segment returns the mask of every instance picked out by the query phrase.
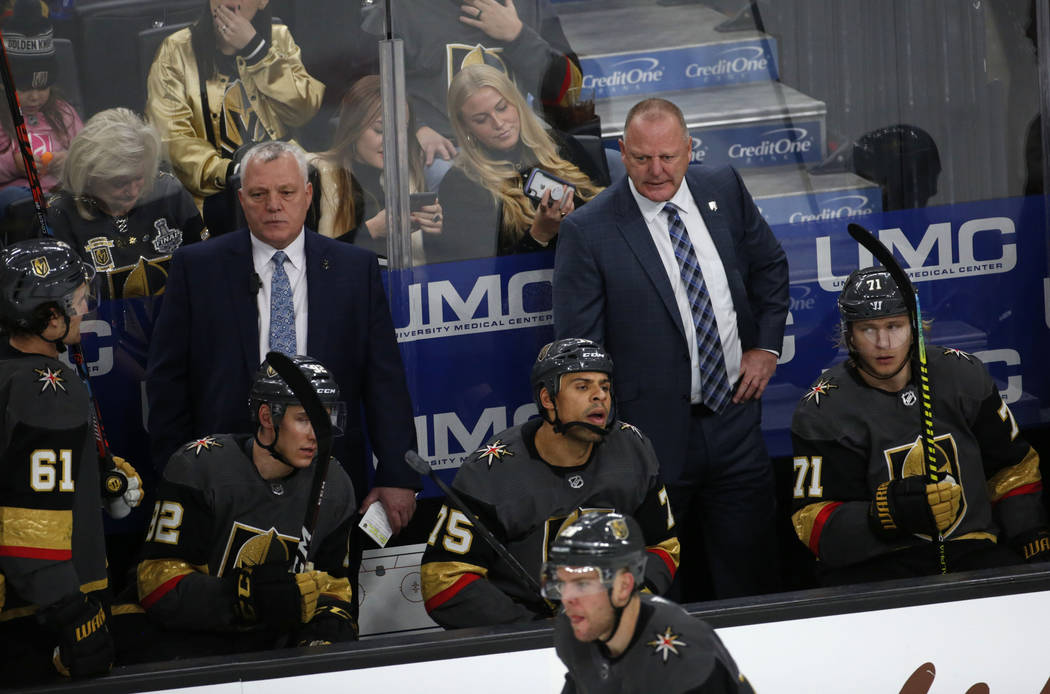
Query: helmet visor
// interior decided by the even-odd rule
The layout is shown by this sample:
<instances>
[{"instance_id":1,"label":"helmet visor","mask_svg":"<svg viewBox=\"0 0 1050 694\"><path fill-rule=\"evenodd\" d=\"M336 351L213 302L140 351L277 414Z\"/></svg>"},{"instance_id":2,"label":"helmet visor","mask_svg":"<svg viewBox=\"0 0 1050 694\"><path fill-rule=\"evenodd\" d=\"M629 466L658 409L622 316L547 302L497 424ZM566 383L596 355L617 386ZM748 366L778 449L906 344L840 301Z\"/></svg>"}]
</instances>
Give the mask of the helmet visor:
<instances>
[{"instance_id":1,"label":"helmet visor","mask_svg":"<svg viewBox=\"0 0 1050 694\"><path fill-rule=\"evenodd\" d=\"M60 303L66 315L70 317L81 316L94 312L98 307L97 295L93 280L95 271L91 270L91 276L86 278L83 284L72 292L66 295Z\"/></svg>"},{"instance_id":2,"label":"helmet visor","mask_svg":"<svg viewBox=\"0 0 1050 694\"><path fill-rule=\"evenodd\" d=\"M864 347L893 350L909 345L912 336L910 321L906 315L901 316L853 323L851 327L854 343L859 347Z\"/></svg>"},{"instance_id":3,"label":"helmet visor","mask_svg":"<svg viewBox=\"0 0 1050 694\"><path fill-rule=\"evenodd\" d=\"M606 571L601 568L592 566L568 566L548 562L543 565L541 577L541 592L545 598L553 600L569 599L608 592L609 582Z\"/></svg>"}]
</instances>

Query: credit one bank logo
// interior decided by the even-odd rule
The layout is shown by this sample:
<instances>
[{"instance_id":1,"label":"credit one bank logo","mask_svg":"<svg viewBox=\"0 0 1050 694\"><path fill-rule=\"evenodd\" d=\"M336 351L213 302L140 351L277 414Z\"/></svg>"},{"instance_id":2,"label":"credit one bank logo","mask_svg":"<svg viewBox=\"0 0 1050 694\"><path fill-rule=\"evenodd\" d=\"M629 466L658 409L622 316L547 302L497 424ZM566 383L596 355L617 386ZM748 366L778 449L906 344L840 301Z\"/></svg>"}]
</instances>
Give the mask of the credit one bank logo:
<instances>
[{"instance_id":1,"label":"credit one bank logo","mask_svg":"<svg viewBox=\"0 0 1050 694\"><path fill-rule=\"evenodd\" d=\"M1005 216L973 219L963 222L956 228L949 222L931 223L916 243L912 243L900 228L878 229L877 236L891 252L896 251L903 261L902 266L913 282L956 277L1006 273L1016 267L1017 259L1014 222ZM818 282L825 291L839 292L848 274L834 275L830 235L816 238ZM847 267L867 267L874 264L872 254L859 245L851 244L851 252L857 253L851 258L847 252L838 260ZM974 251L979 242L981 254Z\"/></svg>"},{"instance_id":2,"label":"credit one bank logo","mask_svg":"<svg viewBox=\"0 0 1050 694\"><path fill-rule=\"evenodd\" d=\"M872 214L874 210L871 199L866 194L852 193L819 200L819 210L811 213L800 211L792 213L787 221L791 223L822 221L859 217Z\"/></svg>"},{"instance_id":3,"label":"credit one bank logo","mask_svg":"<svg viewBox=\"0 0 1050 694\"><path fill-rule=\"evenodd\" d=\"M518 272L503 281L499 274L479 276L465 293L461 293L450 281L444 280L408 285L408 324L396 327L397 341L404 342L451 336L500 331L552 323L553 318L550 300L553 268Z\"/></svg>"},{"instance_id":4,"label":"credit one bank logo","mask_svg":"<svg viewBox=\"0 0 1050 694\"><path fill-rule=\"evenodd\" d=\"M582 88L587 89L593 88L600 93L612 94L626 93L632 91L641 91L642 86L650 86L663 81L665 72L657 58L651 57L638 57L614 62L608 66L603 75L585 74L582 81ZM645 91L654 91L652 88Z\"/></svg>"},{"instance_id":5,"label":"credit one bank logo","mask_svg":"<svg viewBox=\"0 0 1050 694\"><path fill-rule=\"evenodd\" d=\"M805 160L807 155L815 151L816 143L815 138L806 128L794 127L783 127L760 132L757 141L733 143L728 149L728 155L731 162L750 164Z\"/></svg>"},{"instance_id":6,"label":"credit one bank logo","mask_svg":"<svg viewBox=\"0 0 1050 694\"><path fill-rule=\"evenodd\" d=\"M690 62L685 69L685 76L691 80L703 83L715 82L720 83L738 81L743 77L750 77L757 74L768 79L773 79L770 55L763 46L751 45L725 49L701 62Z\"/></svg>"}]
</instances>

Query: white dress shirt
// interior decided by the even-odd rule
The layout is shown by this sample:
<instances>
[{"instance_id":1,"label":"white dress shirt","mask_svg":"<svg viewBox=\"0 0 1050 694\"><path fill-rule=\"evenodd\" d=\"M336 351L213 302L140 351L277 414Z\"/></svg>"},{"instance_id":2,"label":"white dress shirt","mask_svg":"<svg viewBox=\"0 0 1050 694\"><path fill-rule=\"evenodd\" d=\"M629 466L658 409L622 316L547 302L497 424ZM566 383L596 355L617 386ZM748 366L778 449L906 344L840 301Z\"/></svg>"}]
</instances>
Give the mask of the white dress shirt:
<instances>
[{"instance_id":1,"label":"white dress shirt","mask_svg":"<svg viewBox=\"0 0 1050 694\"><path fill-rule=\"evenodd\" d=\"M287 257L283 267L288 277L292 293L296 335L296 354L305 354L307 342L307 286L305 256L305 231L301 231L294 241L283 250ZM273 255L278 250L251 235L253 264L260 281L260 289L256 293L258 312L260 363L264 360L269 351L270 307L271 284L274 272Z\"/></svg>"},{"instance_id":2,"label":"white dress shirt","mask_svg":"<svg viewBox=\"0 0 1050 694\"><path fill-rule=\"evenodd\" d=\"M672 287L687 341L691 366L691 403L701 403L700 372L696 330L693 321L689 298L681 277L680 269L669 233L667 216L663 211L665 205L670 201L677 207L697 257L715 316L730 387L735 388L739 375L742 350L737 327L737 318L724 267L710 234L684 178L679 188L669 201L655 202L641 195L629 179L631 192L645 221Z\"/></svg>"}]
</instances>

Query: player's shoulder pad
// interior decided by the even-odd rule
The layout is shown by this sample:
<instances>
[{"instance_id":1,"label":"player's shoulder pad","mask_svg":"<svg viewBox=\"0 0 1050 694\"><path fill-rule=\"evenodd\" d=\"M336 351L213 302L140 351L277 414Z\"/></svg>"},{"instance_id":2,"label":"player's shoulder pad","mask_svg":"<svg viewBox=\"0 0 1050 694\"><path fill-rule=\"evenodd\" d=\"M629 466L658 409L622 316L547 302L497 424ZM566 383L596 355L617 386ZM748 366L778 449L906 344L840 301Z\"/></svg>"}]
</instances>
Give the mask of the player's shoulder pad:
<instances>
[{"instance_id":1,"label":"player's shoulder pad","mask_svg":"<svg viewBox=\"0 0 1050 694\"><path fill-rule=\"evenodd\" d=\"M642 599L648 602L655 609L646 626L639 645L659 657L669 665L691 663L689 669L705 678L706 674L714 665L718 639L714 631L705 621L691 617L681 606L656 596L643 595Z\"/></svg>"},{"instance_id":2,"label":"player's shoulder pad","mask_svg":"<svg viewBox=\"0 0 1050 694\"><path fill-rule=\"evenodd\" d=\"M213 473L221 469L218 463L233 456L246 457L233 436L225 434L205 436L186 442L178 447L169 460L164 470L164 478L170 482L194 486L204 483L212 478Z\"/></svg>"},{"instance_id":3,"label":"player's shoulder pad","mask_svg":"<svg viewBox=\"0 0 1050 694\"><path fill-rule=\"evenodd\" d=\"M340 462L333 456L330 461L326 476L325 499L331 498L341 505L349 505L351 514L356 511L356 500L355 491L352 481Z\"/></svg>"},{"instance_id":4,"label":"player's shoulder pad","mask_svg":"<svg viewBox=\"0 0 1050 694\"><path fill-rule=\"evenodd\" d=\"M3 361L0 370L0 382L6 381L9 392L9 402L26 421L35 414L48 417L49 426L59 428L80 423L87 418L88 397L86 389L74 367L52 358L41 355L28 355L23 357Z\"/></svg>"}]
</instances>

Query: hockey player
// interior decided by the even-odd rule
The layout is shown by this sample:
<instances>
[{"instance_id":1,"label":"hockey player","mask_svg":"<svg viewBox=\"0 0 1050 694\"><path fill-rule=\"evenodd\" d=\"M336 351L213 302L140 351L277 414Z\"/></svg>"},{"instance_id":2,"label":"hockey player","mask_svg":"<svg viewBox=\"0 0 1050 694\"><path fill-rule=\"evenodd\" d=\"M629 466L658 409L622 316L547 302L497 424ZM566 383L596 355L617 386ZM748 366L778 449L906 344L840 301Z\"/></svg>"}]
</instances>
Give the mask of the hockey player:
<instances>
[{"instance_id":1,"label":"hockey player","mask_svg":"<svg viewBox=\"0 0 1050 694\"><path fill-rule=\"evenodd\" d=\"M248 405L257 428L255 435L214 435L183 444L166 466L137 574L139 599L152 621L165 629L155 654L166 657L236 652L356 639L357 627L350 613L351 590L345 566L355 501L351 482L341 466L333 463L328 469L320 515L310 546L310 560L317 569L295 574L288 571L310 499L314 458L319 450L313 427L294 393L266 361L254 378ZM290 357L318 393L337 430L345 413L338 388L327 369L309 356Z\"/></svg>"},{"instance_id":2,"label":"hockey player","mask_svg":"<svg viewBox=\"0 0 1050 694\"><path fill-rule=\"evenodd\" d=\"M562 611L556 619L554 637L556 652L568 670L563 694L579 692L734 694L752 693L752 689L715 632L707 624L690 616L683 608L664 599L639 592L647 559L641 530L634 518L616 513L585 515L563 529L555 540L542 570L541 583L545 598L561 601Z\"/></svg>"},{"instance_id":3,"label":"hockey player","mask_svg":"<svg viewBox=\"0 0 1050 694\"><path fill-rule=\"evenodd\" d=\"M800 400L792 422L795 473L793 524L800 539L818 557L818 580L829 585L925 575L940 572L939 542L942 538L948 571L1003 566L1020 562L1050 559L1050 535L1042 503L1038 454L1020 437L1017 424L984 365L976 357L956 349L926 346L939 482L927 481L919 414L921 405L912 367L912 350L917 349L907 305L890 274L878 266L852 272L840 293L841 335L850 357L821 375Z\"/></svg>"},{"instance_id":4,"label":"hockey player","mask_svg":"<svg viewBox=\"0 0 1050 694\"><path fill-rule=\"evenodd\" d=\"M634 426L615 420L612 387L613 364L605 350L587 339L563 339L544 346L531 370L531 385L541 417L500 432L462 464L453 483L455 490L528 572L536 576L560 527L585 512L622 510L638 516L649 545L644 587L656 593L667 591L678 565L679 551L672 512L663 486L658 480L658 464L650 441ZM552 616L551 606L522 582L476 533L461 509L445 505L440 510L423 557L421 573L425 607L432 618L446 628L521 622Z\"/></svg>"},{"instance_id":5,"label":"hockey player","mask_svg":"<svg viewBox=\"0 0 1050 694\"><path fill-rule=\"evenodd\" d=\"M69 344L79 343L82 316L93 307L89 283L94 273L66 243L49 239L34 239L13 244L0 251L0 391L0 670L4 687L29 682L58 672L79 677L108 672L115 656L109 625L106 560L101 512L101 484L87 389L72 368L57 359ZM138 476L130 465L117 458L126 491L108 504L113 515L127 512L142 499Z\"/></svg>"}]
</instances>

